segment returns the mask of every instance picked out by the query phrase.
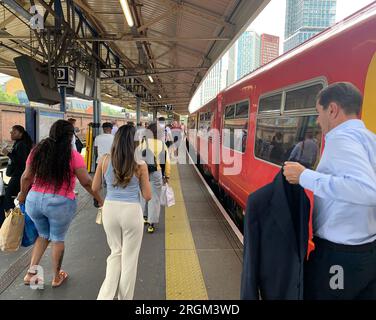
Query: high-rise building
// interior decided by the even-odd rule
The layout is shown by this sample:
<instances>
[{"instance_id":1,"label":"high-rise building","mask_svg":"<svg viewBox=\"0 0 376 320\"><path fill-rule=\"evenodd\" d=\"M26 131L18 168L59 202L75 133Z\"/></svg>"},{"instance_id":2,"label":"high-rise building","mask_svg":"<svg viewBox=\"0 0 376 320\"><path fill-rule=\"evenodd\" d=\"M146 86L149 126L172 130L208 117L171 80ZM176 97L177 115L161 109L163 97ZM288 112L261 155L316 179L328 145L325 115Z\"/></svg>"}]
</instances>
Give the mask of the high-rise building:
<instances>
[{"instance_id":1,"label":"high-rise building","mask_svg":"<svg viewBox=\"0 0 376 320\"><path fill-rule=\"evenodd\" d=\"M279 56L279 37L277 36L266 34L262 34L261 37L261 52L260 54L261 66L264 65L273 60Z\"/></svg>"},{"instance_id":2,"label":"high-rise building","mask_svg":"<svg viewBox=\"0 0 376 320\"><path fill-rule=\"evenodd\" d=\"M229 49L228 58L228 69L227 82L227 86L229 86L234 83L237 79L237 42L235 42L235 44Z\"/></svg>"},{"instance_id":3,"label":"high-rise building","mask_svg":"<svg viewBox=\"0 0 376 320\"><path fill-rule=\"evenodd\" d=\"M238 41L237 69L237 79L241 78L245 75L256 69L260 66L260 36L256 32L252 31L245 31L240 37Z\"/></svg>"},{"instance_id":4,"label":"high-rise building","mask_svg":"<svg viewBox=\"0 0 376 320\"><path fill-rule=\"evenodd\" d=\"M288 51L292 49L334 24L336 16L336 0L286 0L286 12L285 33L284 52Z\"/></svg>"},{"instance_id":5,"label":"high-rise building","mask_svg":"<svg viewBox=\"0 0 376 320\"><path fill-rule=\"evenodd\" d=\"M211 70L208 74L205 80L203 81L201 91L201 105L205 104L215 97L220 91L221 89L221 77L223 73L222 70L222 60L219 60L216 64Z\"/></svg>"}]
</instances>

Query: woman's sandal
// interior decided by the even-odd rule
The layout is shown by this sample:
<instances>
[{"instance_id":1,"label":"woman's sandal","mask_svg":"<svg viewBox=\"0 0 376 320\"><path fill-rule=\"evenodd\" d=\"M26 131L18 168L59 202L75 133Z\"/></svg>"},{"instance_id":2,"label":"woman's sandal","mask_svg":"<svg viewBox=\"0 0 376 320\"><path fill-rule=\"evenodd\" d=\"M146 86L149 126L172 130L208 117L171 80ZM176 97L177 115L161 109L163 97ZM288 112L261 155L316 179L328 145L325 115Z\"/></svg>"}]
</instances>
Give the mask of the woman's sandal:
<instances>
[{"instance_id":1,"label":"woman's sandal","mask_svg":"<svg viewBox=\"0 0 376 320\"><path fill-rule=\"evenodd\" d=\"M56 277L52 282L52 287L55 288L56 288L62 285L64 281L68 278L68 274L65 271L61 270L60 271L58 275L59 277L59 281L55 281Z\"/></svg>"}]
</instances>

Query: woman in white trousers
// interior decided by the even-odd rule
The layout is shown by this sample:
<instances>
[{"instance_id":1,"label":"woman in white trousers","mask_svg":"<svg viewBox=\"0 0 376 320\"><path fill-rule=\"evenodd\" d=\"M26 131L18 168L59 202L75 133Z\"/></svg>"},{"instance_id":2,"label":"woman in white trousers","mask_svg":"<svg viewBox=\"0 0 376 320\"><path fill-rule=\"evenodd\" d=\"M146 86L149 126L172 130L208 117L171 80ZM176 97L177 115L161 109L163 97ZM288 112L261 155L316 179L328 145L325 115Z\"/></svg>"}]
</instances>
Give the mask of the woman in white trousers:
<instances>
[{"instance_id":1,"label":"woman in white trousers","mask_svg":"<svg viewBox=\"0 0 376 320\"><path fill-rule=\"evenodd\" d=\"M140 191L144 199L151 199L151 189L147 166L144 162L136 162L134 157L135 149L135 144L134 140L135 130L133 126L127 125L119 128L115 136L110 155L103 156L99 161L93 183L93 190L100 191L103 178L107 186L107 192L102 213L103 225L111 252L107 260L106 276L98 295L98 300L113 300L117 294L118 300L129 300L133 299L137 273L138 259L142 241L143 231L143 216L140 201Z\"/></svg>"}]
</instances>

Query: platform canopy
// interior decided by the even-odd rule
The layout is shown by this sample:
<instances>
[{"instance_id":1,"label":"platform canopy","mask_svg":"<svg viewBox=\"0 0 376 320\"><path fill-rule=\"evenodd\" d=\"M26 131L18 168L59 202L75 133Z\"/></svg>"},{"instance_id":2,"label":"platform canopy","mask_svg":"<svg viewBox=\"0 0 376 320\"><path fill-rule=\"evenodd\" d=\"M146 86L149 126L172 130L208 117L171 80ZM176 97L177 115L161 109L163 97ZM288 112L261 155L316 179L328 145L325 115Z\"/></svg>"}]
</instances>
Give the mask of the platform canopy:
<instances>
[{"instance_id":1,"label":"platform canopy","mask_svg":"<svg viewBox=\"0 0 376 320\"><path fill-rule=\"evenodd\" d=\"M0 5L0 72L17 76L13 58L21 54L30 55L47 64L51 71L54 67L69 65L84 70L90 75L97 74L100 69L102 100L125 107L129 105L135 106L136 97L142 98L142 109L148 110L173 104L176 114L187 114L190 100L198 86L210 68L232 44L250 22L254 20L270 0L67 0L1 0ZM39 22L35 18L37 14L43 15L43 28L35 29ZM130 10L126 19L127 6ZM30 21L34 22L32 29Z\"/></svg>"}]
</instances>

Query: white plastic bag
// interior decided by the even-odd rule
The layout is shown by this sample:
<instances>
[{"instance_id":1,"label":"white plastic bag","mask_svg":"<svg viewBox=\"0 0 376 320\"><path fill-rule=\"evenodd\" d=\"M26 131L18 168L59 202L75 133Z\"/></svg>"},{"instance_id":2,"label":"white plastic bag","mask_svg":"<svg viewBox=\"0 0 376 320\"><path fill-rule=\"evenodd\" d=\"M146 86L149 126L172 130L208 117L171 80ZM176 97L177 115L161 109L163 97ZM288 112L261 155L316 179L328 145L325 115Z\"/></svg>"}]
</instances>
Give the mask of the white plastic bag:
<instances>
[{"instance_id":1,"label":"white plastic bag","mask_svg":"<svg viewBox=\"0 0 376 320\"><path fill-rule=\"evenodd\" d=\"M167 200L166 198L167 184L165 184L162 186L160 200L160 205L162 206L166 206Z\"/></svg>"},{"instance_id":2,"label":"white plastic bag","mask_svg":"<svg viewBox=\"0 0 376 320\"><path fill-rule=\"evenodd\" d=\"M174 205L175 205L175 198L173 189L167 184L166 184L162 186L162 190L160 200L160 204L163 206L170 207Z\"/></svg>"},{"instance_id":3,"label":"white plastic bag","mask_svg":"<svg viewBox=\"0 0 376 320\"><path fill-rule=\"evenodd\" d=\"M166 193L166 205L167 207L171 207L171 206L175 205L175 200L174 193L173 189L169 186L167 186Z\"/></svg>"},{"instance_id":4,"label":"white plastic bag","mask_svg":"<svg viewBox=\"0 0 376 320\"><path fill-rule=\"evenodd\" d=\"M5 194L5 188L3 178L4 177L0 176L0 196L4 196Z\"/></svg>"}]
</instances>

